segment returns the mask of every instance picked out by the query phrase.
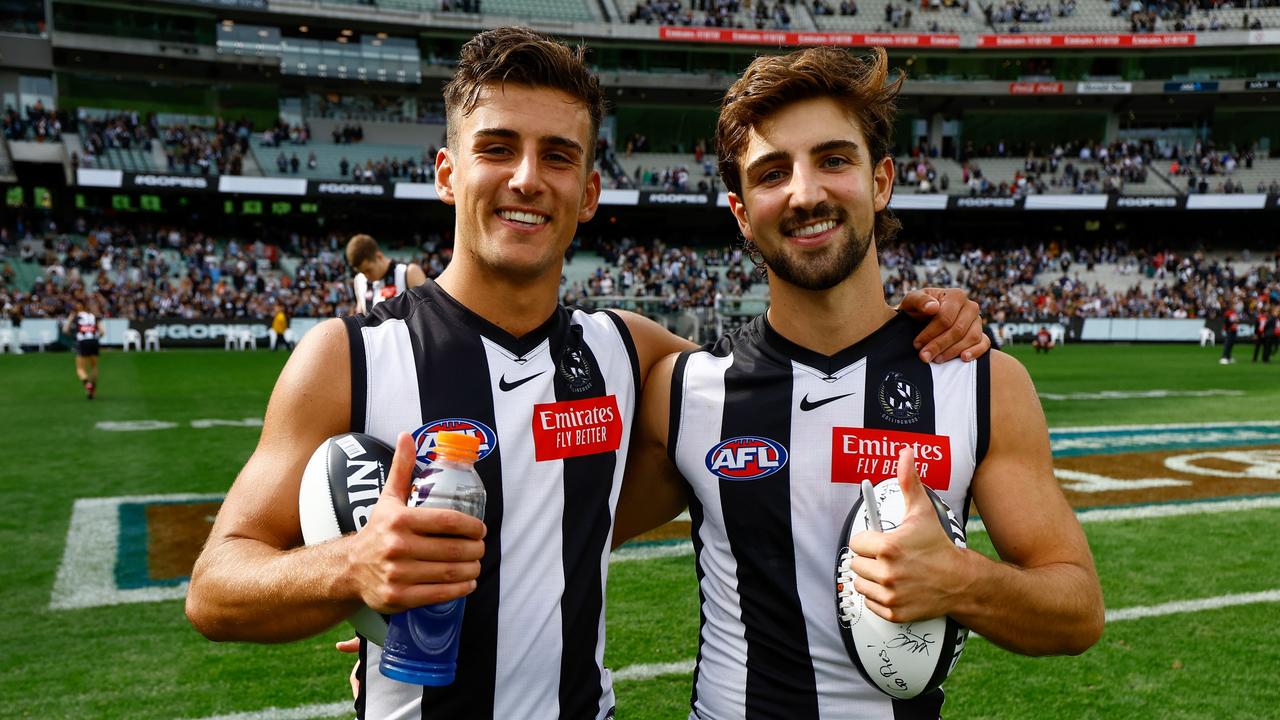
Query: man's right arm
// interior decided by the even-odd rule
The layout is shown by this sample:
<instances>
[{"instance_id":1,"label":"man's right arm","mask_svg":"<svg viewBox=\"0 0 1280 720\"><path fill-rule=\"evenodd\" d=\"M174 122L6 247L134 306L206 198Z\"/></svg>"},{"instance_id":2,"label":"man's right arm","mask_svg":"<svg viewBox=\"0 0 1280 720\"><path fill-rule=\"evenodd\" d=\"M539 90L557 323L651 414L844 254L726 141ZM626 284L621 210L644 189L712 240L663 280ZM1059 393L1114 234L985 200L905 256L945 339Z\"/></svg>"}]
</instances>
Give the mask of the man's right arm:
<instances>
[{"instance_id":1,"label":"man's right arm","mask_svg":"<svg viewBox=\"0 0 1280 720\"><path fill-rule=\"evenodd\" d=\"M677 355L669 355L653 365L644 388L643 398L630 445L625 477L617 507L613 544L614 549L635 536L667 523L688 506L688 500L682 478L668 455L670 404L673 369Z\"/></svg>"},{"instance_id":2,"label":"man's right arm","mask_svg":"<svg viewBox=\"0 0 1280 720\"><path fill-rule=\"evenodd\" d=\"M328 320L309 332L290 358L272 393L258 446L230 489L193 571L186 602L187 617L209 639L284 642L311 636L339 622L363 604L381 612L393 612L462 596L473 589L483 551L483 523L458 512L405 507L415 455L412 442L401 436L388 482L365 527L358 533L315 546L302 547L297 497L301 474L310 455L325 439L350 429L350 361L345 328L340 320Z\"/></svg>"}]
</instances>

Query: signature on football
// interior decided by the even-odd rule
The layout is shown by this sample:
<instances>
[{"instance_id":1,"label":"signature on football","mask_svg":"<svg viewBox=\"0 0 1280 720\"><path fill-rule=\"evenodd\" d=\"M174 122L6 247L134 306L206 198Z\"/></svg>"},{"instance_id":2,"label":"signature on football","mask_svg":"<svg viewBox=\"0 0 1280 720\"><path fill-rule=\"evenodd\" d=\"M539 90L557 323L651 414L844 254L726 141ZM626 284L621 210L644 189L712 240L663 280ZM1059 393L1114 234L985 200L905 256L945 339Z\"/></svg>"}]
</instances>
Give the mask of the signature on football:
<instances>
[{"instance_id":1,"label":"signature on football","mask_svg":"<svg viewBox=\"0 0 1280 720\"><path fill-rule=\"evenodd\" d=\"M929 647L937 642L932 639L932 633L918 634L914 632L912 624L906 624L899 633L888 641L885 646L890 649L904 649L913 654L921 654L930 655Z\"/></svg>"}]
</instances>

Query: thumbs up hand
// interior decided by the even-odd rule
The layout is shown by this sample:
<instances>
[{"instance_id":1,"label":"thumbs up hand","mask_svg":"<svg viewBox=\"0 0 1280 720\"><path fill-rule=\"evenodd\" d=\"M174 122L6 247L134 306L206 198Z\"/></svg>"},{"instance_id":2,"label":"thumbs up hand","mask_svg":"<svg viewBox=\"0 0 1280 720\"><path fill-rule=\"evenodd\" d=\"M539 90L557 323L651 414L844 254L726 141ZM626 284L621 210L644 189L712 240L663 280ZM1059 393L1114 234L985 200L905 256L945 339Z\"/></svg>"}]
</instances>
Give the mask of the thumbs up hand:
<instances>
[{"instance_id":1,"label":"thumbs up hand","mask_svg":"<svg viewBox=\"0 0 1280 720\"><path fill-rule=\"evenodd\" d=\"M947 615L969 578L965 568L969 556L949 539L916 472L914 452L908 447L900 452L896 479L901 489L904 502L904 514L896 529L885 532L864 531L850 539L850 548L855 554L850 564L856 574L855 589L866 597L866 606L885 620L901 623Z\"/></svg>"},{"instance_id":2,"label":"thumbs up hand","mask_svg":"<svg viewBox=\"0 0 1280 720\"><path fill-rule=\"evenodd\" d=\"M468 594L475 588L484 551L485 526L482 521L458 511L433 508L407 507L416 453L414 442L408 433L400 433L386 483L366 525L358 532L341 540L347 542L347 573L356 586L363 602L378 613L392 613L450 600Z\"/></svg>"}]
</instances>

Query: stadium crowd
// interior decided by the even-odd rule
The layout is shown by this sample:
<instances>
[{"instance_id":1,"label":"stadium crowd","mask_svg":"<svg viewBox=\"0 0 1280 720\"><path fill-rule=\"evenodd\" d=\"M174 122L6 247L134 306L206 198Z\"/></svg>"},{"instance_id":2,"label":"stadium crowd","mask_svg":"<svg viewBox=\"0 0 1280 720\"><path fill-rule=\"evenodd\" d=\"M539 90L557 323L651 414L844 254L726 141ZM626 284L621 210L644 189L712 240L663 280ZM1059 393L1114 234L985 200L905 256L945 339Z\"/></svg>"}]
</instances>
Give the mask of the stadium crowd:
<instances>
[{"instance_id":1,"label":"stadium crowd","mask_svg":"<svg viewBox=\"0 0 1280 720\"><path fill-rule=\"evenodd\" d=\"M4 136L7 140L20 141L32 140L39 142L59 140L63 129L63 119L60 113L46 109L41 101L37 100L33 105L27 106L21 114L11 106L7 106L0 120Z\"/></svg>"},{"instance_id":2,"label":"stadium crowd","mask_svg":"<svg viewBox=\"0 0 1280 720\"><path fill-rule=\"evenodd\" d=\"M562 301L569 305L589 303L596 297L637 297L661 298L663 310L672 311L689 307L715 307L724 295L740 296L749 292L758 279L750 266L743 267L743 249L696 251L688 246L674 247L657 238L648 244L637 243L632 237L615 241L597 238L592 245L602 262L585 281L569 282L562 292Z\"/></svg>"},{"instance_id":3,"label":"stadium crowd","mask_svg":"<svg viewBox=\"0 0 1280 720\"><path fill-rule=\"evenodd\" d=\"M900 297L912 289L927 286L964 286L980 305L984 317L998 323L1008 320L1060 321L1070 317L1217 318L1231 308L1241 312L1254 312L1280 304L1280 254L1248 266L1248 271L1238 272L1229 261L1214 259L1199 251L1188 253L1156 248L1136 248L1123 243L1069 249L1053 244L1002 249L956 248L901 242L882 250L883 265L886 269L885 292L888 297ZM1080 279L1080 268L1091 272L1101 266L1108 266L1122 277L1133 277L1133 284L1121 288L1109 287L1098 281L1091 284ZM943 260L960 267L954 275Z\"/></svg>"},{"instance_id":4,"label":"stadium crowd","mask_svg":"<svg viewBox=\"0 0 1280 720\"><path fill-rule=\"evenodd\" d=\"M627 18L628 23L654 24L742 29L753 28L759 30L790 30L792 23L792 10L782 1L771 3L761 0L755 2L739 0L693 0L687 5L680 0L645 0L636 5ZM791 5L795 6L795 0L791 0Z\"/></svg>"},{"instance_id":5,"label":"stadium crowd","mask_svg":"<svg viewBox=\"0 0 1280 720\"><path fill-rule=\"evenodd\" d=\"M72 234L33 234L22 228L0 227L0 306L6 316L64 318L81 299L102 316L135 319L268 317L277 303L291 316L332 317L352 312L351 271L344 259L345 236L335 233L313 237L290 233L265 241L221 240L199 231L166 226L87 225L82 218ZM923 286L965 286L990 321L1061 321L1072 317L1213 318L1232 308L1245 315L1280 306L1280 254L1239 264L1198 253L1116 243L1066 249L1055 244L1000 249L947 246L900 240L881 250L885 295L892 299ZM740 246L697 250L656 239L649 241L597 239L577 240L567 257L569 263L582 245L598 254L601 264L562 286L562 298L567 304L588 303L599 297L649 297L667 311L689 308L718 308L725 297L765 297L760 277ZM438 276L448 263L452 249L437 235L414 239L421 250L411 261L420 263L429 278ZM40 274L26 290L15 284L14 261L35 264ZM1108 283L1081 280L1081 271L1108 270Z\"/></svg>"}]
</instances>

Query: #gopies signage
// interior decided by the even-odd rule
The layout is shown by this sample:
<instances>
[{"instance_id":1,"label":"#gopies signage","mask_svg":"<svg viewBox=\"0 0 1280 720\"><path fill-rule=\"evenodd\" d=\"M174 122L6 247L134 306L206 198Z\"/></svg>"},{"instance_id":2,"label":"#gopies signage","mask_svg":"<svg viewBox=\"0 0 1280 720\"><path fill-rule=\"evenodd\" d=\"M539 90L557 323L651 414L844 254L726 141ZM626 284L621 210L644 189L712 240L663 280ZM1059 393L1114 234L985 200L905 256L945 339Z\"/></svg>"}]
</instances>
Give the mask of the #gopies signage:
<instances>
[{"instance_id":1,"label":"#gopies signage","mask_svg":"<svg viewBox=\"0 0 1280 720\"><path fill-rule=\"evenodd\" d=\"M252 319L238 320L214 319L159 319L155 320L133 321L130 326L141 331L153 328L157 330L163 347L176 347L223 346L227 336L247 329L254 341L261 341L269 337L269 325L267 320Z\"/></svg>"}]
</instances>

